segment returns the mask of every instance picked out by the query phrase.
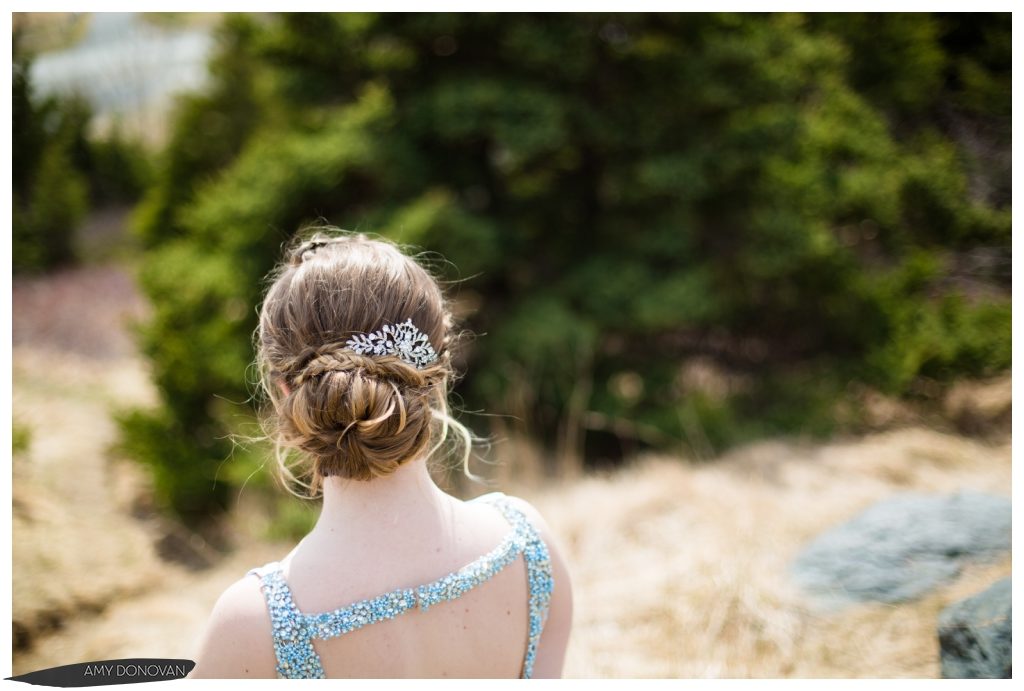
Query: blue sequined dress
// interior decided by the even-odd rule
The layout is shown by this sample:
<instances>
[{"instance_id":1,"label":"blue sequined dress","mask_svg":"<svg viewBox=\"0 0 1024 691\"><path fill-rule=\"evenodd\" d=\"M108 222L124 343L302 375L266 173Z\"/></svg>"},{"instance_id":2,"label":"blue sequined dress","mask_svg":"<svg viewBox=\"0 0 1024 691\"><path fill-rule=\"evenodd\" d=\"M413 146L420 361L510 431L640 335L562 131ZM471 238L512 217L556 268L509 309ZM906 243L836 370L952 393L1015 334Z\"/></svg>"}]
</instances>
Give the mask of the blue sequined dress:
<instances>
[{"instance_id":1,"label":"blue sequined dress","mask_svg":"<svg viewBox=\"0 0 1024 691\"><path fill-rule=\"evenodd\" d=\"M278 561L249 571L258 576L270 615L278 676L288 678L324 678L324 670L312 643L314 639L330 639L380 621L393 618L415 607L425 612L432 605L458 598L469 590L484 583L514 561L519 554L523 554L527 572L529 596L529 629L521 677L531 678L538 644L547 617L553 583L548 549L526 516L501 493L492 493L476 499L496 506L513 529L498 547L464 567L437 580L417 587L397 590L328 612L320 613L303 613L296 608Z\"/></svg>"}]
</instances>

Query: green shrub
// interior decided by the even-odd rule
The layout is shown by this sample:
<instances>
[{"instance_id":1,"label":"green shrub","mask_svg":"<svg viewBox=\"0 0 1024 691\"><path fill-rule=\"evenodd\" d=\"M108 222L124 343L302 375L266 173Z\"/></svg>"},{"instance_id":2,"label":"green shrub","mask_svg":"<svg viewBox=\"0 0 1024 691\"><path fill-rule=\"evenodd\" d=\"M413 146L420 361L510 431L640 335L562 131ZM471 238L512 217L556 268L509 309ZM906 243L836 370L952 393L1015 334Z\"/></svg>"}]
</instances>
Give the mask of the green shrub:
<instances>
[{"instance_id":1,"label":"green shrub","mask_svg":"<svg viewBox=\"0 0 1024 691\"><path fill-rule=\"evenodd\" d=\"M150 154L142 144L127 137L117 126L104 136L92 139L89 144L90 152L90 164L87 172L90 184L90 194L94 204L98 206L110 204L131 204L139 201L152 176Z\"/></svg>"},{"instance_id":2,"label":"green shrub","mask_svg":"<svg viewBox=\"0 0 1024 691\"><path fill-rule=\"evenodd\" d=\"M147 247L155 246L180 234L182 230L178 214L191 200L199 184L210 180L236 157L265 111L256 101L257 86L254 82L255 63L251 43L255 30L254 21L242 14L227 15L215 35L219 47L209 66L214 86L206 93L182 95L176 105L168 145L155 163L154 177L134 215L133 229Z\"/></svg>"},{"instance_id":3,"label":"green shrub","mask_svg":"<svg viewBox=\"0 0 1024 691\"><path fill-rule=\"evenodd\" d=\"M27 452L31 445L31 437L32 439L31 429L26 425L15 422L12 425L12 451L15 455Z\"/></svg>"},{"instance_id":4,"label":"green shrub","mask_svg":"<svg viewBox=\"0 0 1024 691\"><path fill-rule=\"evenodd\" d=\"M35 94L29 76L31 59L23 49L19 31L14 36L12 135L13 139L12 260L14 271L43 271L75 260L73 234L91 207L114 203L132 203L138 199L150 176L148 154L141 145L126 138L116 129L106 137L96 138L88 134L93 114L89 104L79 96L52 96L41 98Z\"/></svg>"},{"instance_id":5,"label":"green shrub","mask_svg":"<svg viewBox=\"0 0 1024 691\"><path fill-rule=\"evenodd\" d=\"M164 409L155 411L124 411L118 415L118 423L122 431L117 450L148 468L153 484L154 495L159 507L167 511L172 511L190 525L198 525L211 515L221 512L229 503L230 486L219 479L220 467L229 460L231 448L222 438L218 429L208 426L199 433L189 433Z\"/></svg>"},{"instance_id":6,"label":"green shrub","mask_svg":"<svg viewBox=\"0 0 1024 691\"><path fill-rule=\"evenodd\" d=\"M16 199L12 228L12 257L15 271L36 271L68 263L74 259L73 244L74 231L88 209L87 182L71 165L70 157L60 143L52 143L43 152L27 204L21 206Z\"/></svg>"}]
</instances>

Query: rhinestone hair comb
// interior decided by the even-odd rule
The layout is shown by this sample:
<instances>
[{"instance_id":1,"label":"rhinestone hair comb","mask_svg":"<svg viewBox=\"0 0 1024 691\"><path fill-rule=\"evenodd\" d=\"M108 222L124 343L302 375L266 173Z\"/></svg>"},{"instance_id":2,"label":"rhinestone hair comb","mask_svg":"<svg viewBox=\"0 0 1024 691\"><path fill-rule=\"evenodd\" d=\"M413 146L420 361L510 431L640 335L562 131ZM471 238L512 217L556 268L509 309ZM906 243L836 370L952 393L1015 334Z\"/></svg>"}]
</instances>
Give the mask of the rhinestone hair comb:
<instances>
[{"instance_id":1,"label":"rhinestone hair comb","mask_svg":"<svg viewBox=\"0 0 1024 691\"><path fill-rule=\"evenodd\" d=\"M361 355L393 355L418 369L422 369L436 361L438 357L427 336L416 327L410 318L403 323L384 325L380 330L364 334L357 334L345 342L346 347Z\"/></svg>"}]
</instances>

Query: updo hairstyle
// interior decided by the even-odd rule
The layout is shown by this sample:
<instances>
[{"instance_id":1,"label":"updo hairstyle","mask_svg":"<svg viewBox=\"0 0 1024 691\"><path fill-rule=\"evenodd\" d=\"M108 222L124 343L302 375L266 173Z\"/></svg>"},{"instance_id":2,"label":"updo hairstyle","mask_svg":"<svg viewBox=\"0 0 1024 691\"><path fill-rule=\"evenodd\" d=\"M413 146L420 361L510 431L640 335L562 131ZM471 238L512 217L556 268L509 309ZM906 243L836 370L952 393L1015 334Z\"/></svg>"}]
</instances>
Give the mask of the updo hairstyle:
<instances>
[{"instance_id":1,"label":"updo hairstyle","mask_svg":"<svg viewBox=\"0 0 1024 691\"><path fill-rule=\"evenodd\" d=\"M272 403L271 433L277 445L278 464L286 482L304 486L311 496L317 493L324 477L335 476L357 480L369 480L392 473L403 463L429 454L442 444L451 426L468 441L469 432L450 417L447 405L448 387L452 379L451 356L452 318L437 282L425 269L390 242L329 229L322 229L293 247L280 267L270 277L271 283L262 305L257 336L257 361L267 395ZM409 320L428 337L438 359L421 369L392 355L360 355L344 345L350 337L380 330L384 326ZM298 450L304 469L296 475L287 459L291 450Z\"/></svg>"}]
</instances>

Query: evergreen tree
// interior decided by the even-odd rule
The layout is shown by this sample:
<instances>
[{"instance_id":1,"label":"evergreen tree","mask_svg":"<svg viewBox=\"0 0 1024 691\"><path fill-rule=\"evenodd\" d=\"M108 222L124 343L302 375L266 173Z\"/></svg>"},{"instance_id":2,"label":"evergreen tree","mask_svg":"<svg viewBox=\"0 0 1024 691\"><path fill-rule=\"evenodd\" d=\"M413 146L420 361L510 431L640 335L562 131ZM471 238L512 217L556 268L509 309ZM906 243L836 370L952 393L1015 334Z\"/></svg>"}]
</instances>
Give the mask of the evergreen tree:
<instances>
[{"instance_id":1,"label":"evergreen tree","mask_svg":"<svg viewBox=\"0 0 1024 691\"><path fill-rule=\"evenodd\" d=\"M261 280L294 230L321 217L343 227L376 232L443 255L452 263L439 266L477 337L459 353L468 373L459 388L468 408L517 415L525 431L562 450L576 450L587 425L668 447L694 442L697 428L714 449L752 435L831 430L833 405L852 380L908 396L917 380L991 373L1010 366L1008 275L998 269L1010 246L1009 171L979 172L986 148L957 136L963 122L992 124L986 146L996 150L1009 109L1009 18L1001 14L963 20L935 16L675 15L303 14L235 21L211 95L189 100L180 114L164 173L154 187L139 228L151 245L142 280L156 310L143 336L165 407L153 416L136 415L125 430L134 450L169 477L190 474L209 480L230 450L221 438L250 394L244 380ZM704 355L754 383L718 400L690 391L679 376L682 361ZM976 253L995 259L969 277L989 287L966 295L956 272ZM171 504L202 512L227 500L222 492L199 502L185 488L168 491Z\"/></svg>"}]
</instances>

